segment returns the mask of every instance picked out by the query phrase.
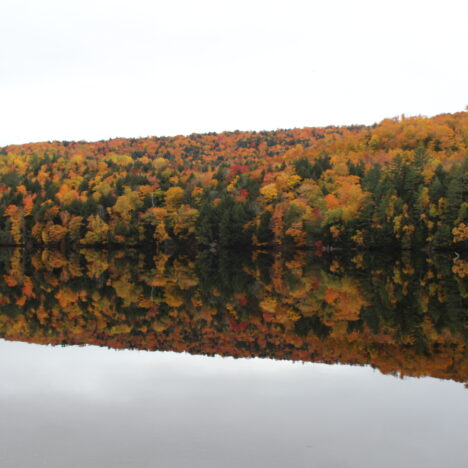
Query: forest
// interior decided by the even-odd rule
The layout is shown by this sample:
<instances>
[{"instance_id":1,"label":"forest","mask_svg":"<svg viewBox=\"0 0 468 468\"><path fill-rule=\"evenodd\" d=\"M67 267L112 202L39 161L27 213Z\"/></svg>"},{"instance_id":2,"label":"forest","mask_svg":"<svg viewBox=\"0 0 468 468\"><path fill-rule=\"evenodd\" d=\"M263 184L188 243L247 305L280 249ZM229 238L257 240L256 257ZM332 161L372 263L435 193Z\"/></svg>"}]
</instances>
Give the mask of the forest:
<instances>
[{"instance_id":1,"label":"forest","mask_svg":"<svg viewBox=\"0 0 468 468\"><path fill-rule=\"evenodd\" d=\"M302 249L286 252L245 252L241 254L226 250L219 256L200 251L195 255L144 252L140 249L113 250L84 248L63 253L56 249L39 249L34 252L16 248L0 251L0 272L4 281L0 283L0 337L9 340L58 345L97 345L120 349L164 350L197 354L284 359L297 361L370 365L384 373L400 376L428 376L468 383L468 336L466 324L466 312L468 305L468 262L447 253L437 253L433 256L401 254L391 257L364 251L341 257L321 250L314 252Z\"/></svg>"},{"instance_id":2,"label":"forest","mask_svg":"<svg viewBox=\"0 0 468 468\"><path fill-rule=\"evenodd\" d=\"M468 111L431 117L401 117L385 120L375 125L314 128L253 132L241 131L169 137L121 138L98 142L58 141L0 147L0 245L147 246L159 247L189 245L211 250L249 248L260 250L277 250L281 248L316 249L421 249L462 251L468 248Z\"/></svg>"}]
</instances>

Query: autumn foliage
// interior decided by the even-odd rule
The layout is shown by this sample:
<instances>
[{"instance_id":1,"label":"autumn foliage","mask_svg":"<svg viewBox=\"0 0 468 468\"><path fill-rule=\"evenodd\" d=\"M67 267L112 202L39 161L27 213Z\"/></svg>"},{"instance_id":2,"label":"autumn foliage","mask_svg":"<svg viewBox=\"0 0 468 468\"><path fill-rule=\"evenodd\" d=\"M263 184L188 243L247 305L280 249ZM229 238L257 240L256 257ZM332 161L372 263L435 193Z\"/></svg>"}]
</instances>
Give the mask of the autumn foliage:
<instances>
[{"instance_id":1,"label":"autumn foliage","mask_svg":"<svg viewBox=\"0 0 468 468\"><path fill-rule=\"evenodd\" d=\"M423 247L464 249L468 244L468 111L429 118L419 117L386 119L377 125L296 129L258 132L231 132L155 138L122 139L94 142L53 142L8 146L0 149L0 244L82 245L162 245L168 243L188 243L212 248L253 247L262 249L283 246L311 248L319 242L326 246L409 249Z\"/></svg>"}]
</instances>

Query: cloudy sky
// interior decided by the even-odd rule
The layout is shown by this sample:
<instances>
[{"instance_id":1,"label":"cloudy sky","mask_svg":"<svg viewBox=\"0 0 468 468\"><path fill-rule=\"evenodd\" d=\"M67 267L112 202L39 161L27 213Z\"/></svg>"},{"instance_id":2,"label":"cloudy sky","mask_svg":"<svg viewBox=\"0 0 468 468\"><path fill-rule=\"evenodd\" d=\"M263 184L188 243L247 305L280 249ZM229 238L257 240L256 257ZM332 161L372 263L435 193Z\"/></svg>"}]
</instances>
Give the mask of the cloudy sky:
<instances>
[{"instance_id":1,"label":"cloudy sky","mask_svg":"<svg viewBox=\"0 0 468 468\"><path fill-rule=\"evenodd\" d=\"M468 7L466 0L426 1L308 0L235 0L165 0L1 0L0 5L0 145L48 140L79 139L92 140L123 136L171 135L210 131L287 128L333 124L370 123L401 114L426 115L463 110L468 103L467 17Z\"/></svg>"}]
</instances>

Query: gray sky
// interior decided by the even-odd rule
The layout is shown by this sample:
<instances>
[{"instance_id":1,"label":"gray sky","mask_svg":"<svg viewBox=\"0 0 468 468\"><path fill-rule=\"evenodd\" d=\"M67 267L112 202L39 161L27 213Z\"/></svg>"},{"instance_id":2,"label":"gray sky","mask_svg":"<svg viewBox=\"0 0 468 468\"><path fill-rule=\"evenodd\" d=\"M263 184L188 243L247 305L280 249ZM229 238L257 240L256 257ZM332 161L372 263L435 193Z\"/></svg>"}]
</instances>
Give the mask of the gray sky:
<instances>
[{"instance_id":1,"label":"gray sky","mask_svg":"<svg viewBox=\"0 0 468 468\"><path fill-rule=\"evenodd\" d=\"M373 122L404 113L429 115L463 110L468 103L468 27L468 2L461 0L432 1L294 0L238 0L230 2L215 0L124 0L1 0L0 5L0 145L46 140L79 139L93 140L121 136L169 135L240 129L252 130Z\"/></svg>"}]
</instances>

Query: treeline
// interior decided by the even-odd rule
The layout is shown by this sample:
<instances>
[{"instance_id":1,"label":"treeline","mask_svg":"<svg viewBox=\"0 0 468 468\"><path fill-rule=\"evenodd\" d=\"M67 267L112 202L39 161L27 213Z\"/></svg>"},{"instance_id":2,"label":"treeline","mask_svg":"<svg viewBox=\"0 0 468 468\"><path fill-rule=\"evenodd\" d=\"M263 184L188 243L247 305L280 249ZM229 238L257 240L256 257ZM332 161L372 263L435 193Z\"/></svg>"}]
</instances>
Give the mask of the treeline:
<instances>
[{"instance_id":1,"label":"treeline","mask_svg":"<svg viewBox=\"0 0 468 468\"><path fill-rule=\"evenodd\" d=\"M302 250L272 255L256 251L253 256L226 251L219 256L201 252L196 257L159 254L153 257L141 251L83 249L66 254L50 250L37 251L32 255L19 249L7 253L3 248L0 259L0 338L58 345L91 344L116 348L132 348L242 357L262 357L317 362L371 365L386 373L415 376L429 376L468 382L467 326L468 288L468 262L448 255L383 257L360 253L346 258L325 255L321 257Z\"/></svg>"},{"instance_id":2,"label":"treeline","mask_svg":"<svg viewBox=\"0 0 468 468\"><path fill-rule=\"evenodd\" d=\"M214 249L248 247L264 249L283 247L312 248L337 247L413 249L417 248L452 249L462 250L468 248L468 111L429 118L420 117L387 119L373 126L311 128L265 132L231 132L160 138L120 139L90 143L82 142L53 142L10 146L0 149L0 244L29 245L147 245L187 244Z\"/></svg>"}]
</instances>

